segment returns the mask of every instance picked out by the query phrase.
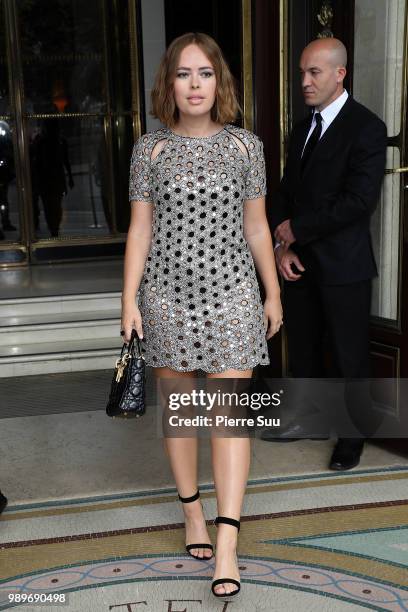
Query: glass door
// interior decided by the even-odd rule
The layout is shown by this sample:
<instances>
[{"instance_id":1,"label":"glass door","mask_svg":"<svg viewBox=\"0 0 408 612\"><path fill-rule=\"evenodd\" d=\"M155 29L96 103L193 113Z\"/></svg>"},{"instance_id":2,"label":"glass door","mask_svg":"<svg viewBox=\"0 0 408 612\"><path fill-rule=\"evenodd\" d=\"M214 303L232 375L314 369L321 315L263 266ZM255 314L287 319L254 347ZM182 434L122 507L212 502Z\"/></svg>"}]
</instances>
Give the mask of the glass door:
<instances>
[{"instance_id":1,"label":"glass door","mask_svg":"<svg viewBox=\"0 0 408 612\"><path fill-rule=\"evenodd\" d=\"M404 271L406 275L407 245L403 229L406 225L406 207L408 191L407 108L408 62L407 48L408 44L407 32L408 0L355 0L354 64L353 91L355 97L379 115L386 122L388 135L387 166L380 202L372 219L373 245L380 274L374 284L372 307L373 322L372 329L372 353L376 374L381 377L408 376L408 297Z\"/></svg>"},{"instance_id":2,"label":"glass door","mask_svg":"<svg viewBox=\"0 0 408 612\"><path fill-rule=\"evenodd\" d=\"M129 156L134 138L141 134L140 111L136 10L134 0L95 0L89 3L78 0L2 0L0 24L0 43L9 52L1 73L0 128L4 134L1 146L8 170L3 181L9 190L2 215L4 239L0 245L3 264L15 252L23 252L27 261L35 262L118 254L123 252L124 236L130 219L127 192ZM18 159L19 173L12 172L12 152Z\"/></svg>"},{"instance_id":3,"label":"glass door","mask_svg":"<svg viewBox=\"0 0 408 612\"><path fill-rule=\"evenodd\" d=\"M389 141L387 156L387 168L382 191L381 200L372 220L373 243L379 268L379 275L374 284L372 314L384 323L396 323L399 318L399 308L400 244L404 179L405 141L404 132L406 108L405 74L404 70L405 46L406 0L391 0L386 3L380 1L356 0L355 5L354 79L353 90L355 97L381 117L386 122Z\"/></svg>"}]
</instances>

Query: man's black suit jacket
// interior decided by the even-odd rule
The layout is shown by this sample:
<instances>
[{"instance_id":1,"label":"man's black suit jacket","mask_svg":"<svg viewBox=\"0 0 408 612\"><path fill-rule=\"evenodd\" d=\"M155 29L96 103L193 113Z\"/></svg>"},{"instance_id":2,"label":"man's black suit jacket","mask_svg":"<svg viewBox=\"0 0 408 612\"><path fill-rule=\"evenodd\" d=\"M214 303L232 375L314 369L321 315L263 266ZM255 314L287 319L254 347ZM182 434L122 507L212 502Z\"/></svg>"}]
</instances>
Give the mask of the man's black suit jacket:
<instances>
[{"instance_id":1,"label":"man's black suit jacket","mask_svg":"<svg viewBox=\"0 0 408 612\"><path fill-rule=\"evenodd\" d=\"M298 255L302 263L320 284L347 284L372 278L378 274L372 247L369 227L370 217L376 207L384 173L387 136L385 124L372 112L349 96L339 113L318 142L302 175L301 170L301 156L312 118L307 118L294 127L290 140L287 162L278 193L272 204L271 218L273 229L285 219L290 219L296 241L291 247Z\"/></svg>"}]
</instances>

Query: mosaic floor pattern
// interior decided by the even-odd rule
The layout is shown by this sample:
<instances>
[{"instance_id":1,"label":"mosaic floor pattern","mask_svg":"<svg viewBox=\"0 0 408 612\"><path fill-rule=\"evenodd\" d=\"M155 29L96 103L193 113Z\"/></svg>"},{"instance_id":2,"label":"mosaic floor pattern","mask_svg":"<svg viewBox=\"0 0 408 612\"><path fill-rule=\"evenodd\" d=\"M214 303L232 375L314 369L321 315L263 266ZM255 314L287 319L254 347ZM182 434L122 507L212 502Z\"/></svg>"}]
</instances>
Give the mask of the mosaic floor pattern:
<instances>
[{"instance_id":1,"label":"mosaic floor pattern","mask_svg":"<svg viewBox=\"0 0 408 612\"><path fill-rule=\"evenodd\" d=\"M184 554L182 514L174 489L167 489L12 506L0 517L0 610L16 608L26 611L58 610L72 612L130 611L179 612L216 611L220 612L282 610L288 611L387 610L397 611L408 610L408 470L405 466L384 469L360 470L345 474L328 473L257 480L249 483L243 511L238 551L243 591L237 601L228 603L214 599L210 592L213 560L206 562L195 561ZM211 536L216 537L213 522L216 512L214 492L210 485L201 485L202 498ZM30 596L39 600L35 604L26 599Z\"/></svg>"}]
</instances>

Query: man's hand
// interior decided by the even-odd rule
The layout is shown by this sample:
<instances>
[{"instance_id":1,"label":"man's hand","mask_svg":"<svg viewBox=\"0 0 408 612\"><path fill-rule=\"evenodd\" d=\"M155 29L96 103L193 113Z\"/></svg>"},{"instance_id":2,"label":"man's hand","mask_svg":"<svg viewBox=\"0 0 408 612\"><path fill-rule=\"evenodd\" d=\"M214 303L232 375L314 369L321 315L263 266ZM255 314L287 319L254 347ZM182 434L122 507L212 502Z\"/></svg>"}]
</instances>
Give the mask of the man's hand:
<instances>
[{"instance_id":1,"label":"man's hand","mask_svg":"<svg viewBox=\"0 0 408 612\"><path fill-rule=\"evenodd\" d=\"M301 278L301 274L296 274L292 269L292 263L296 266L298 270L304 272L305 270L298 257L291 249L287 249L280 246L275 250L275 256L277 267L281 275L285 280L290 281L295 281Z\"/></svg>"},{"instance_id":2,"label":"man's hand","mask_svg":"<svg viewBox=\"0 0 408 612\"><path fill-rule=\"evenodd\" d=\"M286 249L297 240L292 232L290 219L287 219L277 226L275 230L274 235L277 241L281 243Z\"/></svg>"}]
</instances>

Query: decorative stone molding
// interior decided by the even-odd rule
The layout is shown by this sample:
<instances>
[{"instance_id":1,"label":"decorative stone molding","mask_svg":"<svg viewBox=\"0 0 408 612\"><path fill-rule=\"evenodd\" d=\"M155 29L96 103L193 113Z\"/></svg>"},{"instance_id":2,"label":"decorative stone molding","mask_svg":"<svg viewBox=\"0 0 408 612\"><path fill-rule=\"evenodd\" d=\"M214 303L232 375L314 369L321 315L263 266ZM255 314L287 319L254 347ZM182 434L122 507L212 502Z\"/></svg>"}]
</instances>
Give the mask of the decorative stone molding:
<instances>
[{"instance_id":1,"label":"decorative stone molding","mask_svg":"<svg viewBox=\"0 0 408 612\"><path fill-rule=\"evenodd\" d=\"M330 0L327 0L322 3L320 10L317 16L319 22L323 28L323 30L317 34L317 38L327 38L334 37L332 30L332 26L334 14L332 3Z\"/></svg>"}]
</instances>

